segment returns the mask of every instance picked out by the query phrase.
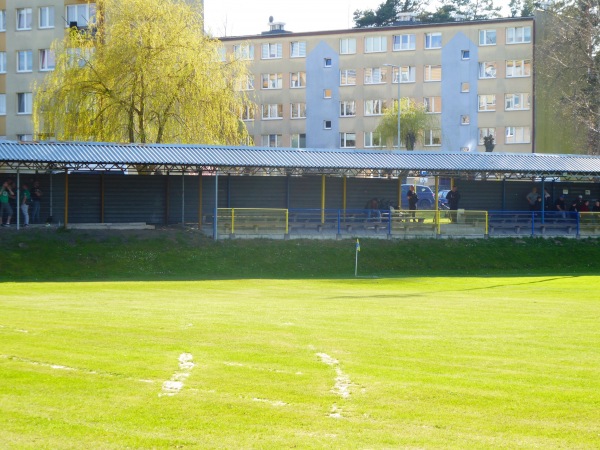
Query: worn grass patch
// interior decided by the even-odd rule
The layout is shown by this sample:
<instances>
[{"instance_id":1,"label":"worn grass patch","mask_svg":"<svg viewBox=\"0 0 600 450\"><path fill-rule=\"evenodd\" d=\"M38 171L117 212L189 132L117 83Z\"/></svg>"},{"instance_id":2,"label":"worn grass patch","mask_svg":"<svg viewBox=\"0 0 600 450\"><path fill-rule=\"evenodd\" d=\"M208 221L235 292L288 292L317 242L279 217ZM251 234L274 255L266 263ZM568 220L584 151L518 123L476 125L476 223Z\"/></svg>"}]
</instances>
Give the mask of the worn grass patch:
<instances>
[{"instance_id":1,"label":"worn grass patch","mask_svg":"<svg viewBox=\"0 0 600 450\"><path fill-rule=\"evenodd\" d=\"M54 283L4 283L0 285L0 443L8 448L380 448L596 448L600 439L600 332L599 276L474 277L412 277L408 278L345 280L293 280L255 279L202 281Z\"/></svg>"}]
</instances>

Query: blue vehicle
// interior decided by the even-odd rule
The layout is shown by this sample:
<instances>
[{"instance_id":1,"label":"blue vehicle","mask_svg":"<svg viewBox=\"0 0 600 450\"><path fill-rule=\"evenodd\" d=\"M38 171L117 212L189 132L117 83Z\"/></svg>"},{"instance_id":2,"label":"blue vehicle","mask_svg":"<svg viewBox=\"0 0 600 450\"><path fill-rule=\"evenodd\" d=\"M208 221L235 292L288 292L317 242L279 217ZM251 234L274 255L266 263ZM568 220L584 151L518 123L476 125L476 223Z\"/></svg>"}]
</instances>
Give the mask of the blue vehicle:
<instances>
[{"instance_id":1,"label":"blue vehicle","mask_svg":"<svg viewBox=\"0 0 600 450\"><path fill-rule=\"evenodd\" d=\"M428 186L420 185L415 185L415 191L417 194L418 200L417 205L418 209L434 209L435 201L435 196L432 190ZM402 209L408 209L408 202L407 193L409 189L410 184L402 184Z\"/></svg>"}]
</instances>

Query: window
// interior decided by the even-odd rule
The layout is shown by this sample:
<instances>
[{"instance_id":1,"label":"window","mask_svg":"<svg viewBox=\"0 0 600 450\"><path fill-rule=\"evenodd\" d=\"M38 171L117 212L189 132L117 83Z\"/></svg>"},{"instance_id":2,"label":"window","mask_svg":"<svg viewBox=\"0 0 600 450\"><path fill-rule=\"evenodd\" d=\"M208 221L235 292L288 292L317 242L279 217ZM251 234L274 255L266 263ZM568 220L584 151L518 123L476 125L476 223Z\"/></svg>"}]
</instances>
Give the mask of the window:
<instances>
[{"instance_id":1,"label":"window","mask_svg":"<svg viewBox=\"0 0 600 450\"><path fill-rule=\"evenodd\" d=\"M387 72L385 68L365 68L364 76L365 74L364 83L367 84L380 84L386 82L386 76Z\"/></svg>"},{"instance_id":2,"label":"window","mask_svg":"<svg viewBox=\"0 0 600 450\"><path fill-rule=\"evenodd\" d=\"M253 121L255 117L255 110L254 105L246 105L242 107L241 115L241 119L244 121Z\"/></svg>"},{"instance_id":3,"label":"window","mask_svg":"<svg viewBox=\"0 0 600 450\"><path fill-rule=\"evenodd\" d=\"M461 93L466 93L470 92L470 83L468 82L462 82L461 85Z\"/></svg>"},{"instance_id":4,"label":"window","mask_svg":"<svg viewBox=\"0 0 600 450\"><path fill-rule=\"evenodd\" d=\"M439 31L434 33L426 33L425 36L425 49L432 49L441 48L442 46L442 35Z\"/></svg>"},{"instance_id":5,"label":"window","mask_svg":"<svg viewBox=\"0 0 600 450\"><path fill-rule=\"evenodd\" d=\"M345 70L340 70L340 84L341 86L345 86L356 85L356 70L354 69L343 69Z\"/></svg>"},{"instance_id":6,"label":"window","mask_svg":"<svg viewBox=\"0 0 600 450\"><path fill-rule=\"evenodd\" d=\"M357 134L348 132L349 133L340 133L340 147L343 148L352 148L356 147L356 135Z\"/></svg>"},{"instance_id":7,"label":"window","mask_svg":"<svg viewBox=\"0 0 600 450\"><path fill-rule=\"evenodd\" d=\"M332 128L332 121L330 120L325 120L323 124L323 128L328 130Z\"/></svg>"},{"instance_id":8,"label":"window","mask_svg":"<svg viewBox=\"0 0 600 450\"><path fill-rule=\"evenodd\" d=\"M66 27L70 27L76 23L77 27L86 27L90 24L95 23L96 6L93 2L89 4L85 4L69 5L66 8L66 14L67 18L66 23Z\"/></svg>"},{"instance_id":9,"label":"window","mask_svg":"<svg viewBox=\"0 0 600 450\"><path fill-rule=\"evenodd\" d=\"M479 128L479 140L478 144L480 145L484 145L484 137L488 136L492 136L494 139L494 143L496 140L496 132L495 128Z\"/></svg>"},{"instance_id":10,"label":"window","mask_svg":"<svg viewBox=\"0 0 600 450\"><path fill-rule=\"evenodd\" d=\"M306 87L306 73L304 72L294 72L290 74L290 87L293 88L302 88Z\"/></svg>"},{"instance_id":11,"label":"window","mask_svg":"<svg viewBox=\"0 0 600 450\"><path fill-rule=\"evenodd\" d=\"M0 115L6 115L6 94L0 94Z\"/></svg>"},{"instance_id":12,"label":"window","mask_svg":"<svg viewBox=\"0 0 600 450\"><path fill-rule=\"evenodd\" d=\"M364 112L365 116L375 116L382 115L384 110L386 109L386 101L379 99L375 100L365 100L364 108Z\"/></svg>"},{"instance_id":13,"label":"window","mask_svg":"<svg viewBox=\"0 0 600 450\"><path fill-rule=\"evenodd\" d=\"M218 55L218 61L222 62L226 62L227 58L226 51L225 47L221 46L217 49Z\"/></svg>"},{"instance_id":14,"label":"window","mask_svg":"<svg viewBox=\"0 0 600 450\"><path fill-rule=\"evenodd\" d=\"M442 73L442 69L441 65L426 65L425 68L424 77L424 81L426 82L441 81Z\"/></svg>"},{"instance_id":15,"label":"window","mask_svg":"<svg viewBox=\"0 0 600 450\"><path fill-rule=\"evenodd\" d=\"M330 89L324 89L323 94L323 98L328 99L332 98L332 90Z\"/></svg>"},{"instance_id":16,"label":"window","mask_svg":"<svg viewBox=\"0 0 600 450\"><path fill-rule=\"evenodd\" d=\"M266 120L279 119L283 118L283 104L262 104L262 119Z\"/></svg>"},{"instance_id":17,"label":"window","mask_svg":"<svg viewBox=\"0 0 600 450\"><path fill-rule=\"evenodd\" d=\"M367 147L381 147L383 146L381 136L379 133L373 132L365 132L364 135L364 146Z\"/></svg>"},{"instance_id":18,"label":"window","mask_svg":"<svg viewBox=\"0 0 600 450\"><path fill-rule=\"evenodd\" d=\"M485 95L478 95L478 111L482 112L487 111L496 111L496 94L487 94Z\"/></svg>"},{"instance_id":19,"label":"window","mask_svg":"<svg viewBox=\"0 0 600 450\"><path fill-rule=\"evenodd\" d=\"M365 37L364 43L365 45L365 53L387 52L387 36L375 36L373 37Z\"/></svg>"},{"instance_id":20,"label":"window","mask_svg":"<svg viewBox=\"0 0 600 450\"><path fill-rule=\"evenodd\" d=\"M529 94L523 93L515 93L513 94L505 94L505 110L509 111L518 110L530 110L530 98Z\"/></svg>"},{"instance_id":21,"label":"window","mask_svg":"<svg viewBox=\"0 0 600 450\"><path fill-rule=\"evenodd\" d=\"M355 54L356 52L356 39L354 38L343 38L341 39L340 40L340 54Z\"/></svg>"},{"instance_id":22,"label":"window","mask_svg":"<svg viewBox=\"0 0 600 450\"><path fill-rule=\"evenodd\" d=\"M479 45L481 46L496 45L496 30L494 29L488 29L486 30L479 30Z\"/></svg>"},{"instance_id":23,"label":"window","mask_svg":"<svg viewBox=\"0 0 600 450\"><path fill-rule=\"evenodd\" d=\"M439 129L431 129L425 131L424 141L424 145L427 146L441 146L441 130Z\"/></svg>"},{"instance_id":24,"label":"window","mask_svg":"<svg viewBox=\"0 0 600 450\"><path fill-rule=\"evenodd\" d=\"M6 73L6 69L7 61L6 52L0 52L0 73Z\"/></svg>"},{"instance_id":25,"label":"window","mask_svg":"<svg viewBox=\"0 0 600 450\"><path fill-rule=\"evenodd\" d=\"M49 71L54 70L55 66L55 58L54 51L50 49L43 49L39 51L39 71Z\"/></svg>"},{"instance_id":26,"label":"window","mask_svg":"<svg viewBox=\"0 0 600 450\"><path fill-rule=\"evenodd\" d=\"M236 90L239 91L249 91L254 90L254 77L251 75L247 75L244 79L236 81Z\"/></svg>"},{"instance_id":27,"label":"window","mask_svg":"<svg viewBox=\"0 0 600 450\"><path fill-rule=\"evenodd\" d=\"M519 77L529 77L531 73L531 60L506 60L506 78Z\"/></svg>"},{"instance_id":28,"label":"window","mask_svg":"<svg viewBox=\"0 0 600 450\"><path fill-rule=\"evenodd\" d=\"M294 148L306 148L306 136L305 132L300 134L292 134L291 137L291 147Z\"/></svg>"},{"instance_id":29,"label":"window","mask_svg":"<svg viewBox=\"0 0 600 450\"><path fill-rule=\"evenodd\" d=\"M332 58L324 58L324 67L332 67Z\"/></svg>"},{"instance_id":30,"label":"window","mask_svg":"<svg viewBox=\"0 0 600 450\"><path fill-rule=\"evenodd\" d=\"M461 115L460 122L461 125L469 125L470 123L470 116L468 115Z\"/></svg>"},{"instance_id":31,"label":"window","mask_svg":"<svg viewBox=\"0 0 600 450\"><path fill-rule=\"evenodd\" d=\"M32 26L32 8L18 8L16 11L16 20L17 18L16 27L16 31L27 30L31 30Z\"/></svg>"},{"instance_id":32,"label":"window","mask_svg":"<svg viewBox=\"0 0 600 450\"><path fill-rule=\"evenodd\" d=\"M496 78L496 62L483 62L479 63L479 79L494 78Z\"/></svg>"},{"instance_id":33,"label":"window","mask_svg":"<svg viewBox=\"0 0 600 450\"><path fill-rule=\"evenodd\" d=\"M505 132L505 143L509 144L530 143L530 131L529 127L506 127Z\"/></svg>"},{"instance_id":34,"label":"window","mask_svg":"<svg viewBox=\"0 0 600 450\"><path fill-rule=\"evenodd\" d=\"M28 92L26 93L17 93L17 114L32 114L32 93Z\"/></svg>"},{"instance_id":35,"label":"window","mask_svg":"<svg viewBox=\"0 0 600 450\"><path fill-rule=\"evenodd\" d=\"M470 50L462 50L461 53L461 59L464 60L469 60L470 58Z\"/></svg>"},{"instance_id":36,"label":"window","mask_svg":"<svg viewBox=\"0 0 600 450\"><path fill-rule=\"evenodd\" d=\"M304 103L292 103L291 106L291 113L290 118L295 119L306 118L306 104Z\"/></svg>"},{"instance_id":37,"label":"window","mask_svg":"<svg viewBox=\"0 0 600 450\"><path fill-rule=\"evenodd\" d=\"M523 27L510 27L506 29L506 43L510 44L531 43L531 26L525 26Z\"/></svg>"},{"instance_id":38,"label":"window","mask_svg":"<svg viewBox=\"0 0 600 450\"><path fill-rule=\"evenodd\" d=\"M306 57L306 42L304 41L294 41L290 43L290 56L291 58L295 58Z\"/></svg>"},{"instance_id":39,"label":"window","mask_svg":"<svg viewBox=\"0 0 600 450\"><path fill-rule=\"evenodd\" d=\"M40 29L53 28L54 26L54 7L52 6L39 7L39 17L38 24Z\"/></svg>"},{"instance_id":40,"label":"window","mask_svg":"<svg viewBox=\"0 0 600 450\"><path fill-rule=\"evenodd\" d=\"M282 89L282 73L271 73L269 74L261 74L262 89Z\"/></svg>"},{"instance_id":41,"label":"window","mask_svg":"<svg viewBox=\"0 0 600 450\"><path fill-rule=\"evenodd\" d=\"M425 97L424 102L425 112L431 114L440 114L442 111L442 101L440 96L432 96L430 97Z\"/></svg>"},{"instance_id":42,"label":"window","mask_svg":"<svg viewBox=\"0 0 600 450\"><path fill-rule=\"evenodd\" d=\"M282 43L266 43L262 45L262 59L277 59L282 58Z\"/></svg>"},{"instance_id":43,"label":"window","mask_svg":"<svg viewBox=\"0 0 600 450\"><path fill-rule=\"evenodd\" d=\"M17 140L21 142L32 142L33 140L33 135L31 134L17 134Z\"/></svg>"},{"instance_id":44,"label":"window","mask_svg":"<svg viewBox=\"0 0 600 450\"><path fill-rule=\"evenodd\" d=\"M6 30L6 10L0 10L0 32L5 32Z\"/></svg>"},{"instance_id":45,"label":"window","mask_svg":"<svg viewBox=\"0 0 600 450\"><path fill-rule=\"evenodd\" d=\"M277 147L281 146L282 142L282 135L278 134L266 134L268 135L263 135L261 136L262 140L262 146L269 147Z\"/></svg>"},{"instance_id":46,"label":"window","mask_svg":"<svg viewBox=\"0 0 600 450\"><path fill-rule=\"evenodd\" d=\"M404 34L400 35L393 36L393 51L402 51L415 50L416 46L416 34Z\"/></svg>"},{"instance_id":47,"label":"window","mask_svg":"<svg viewBox=\"0 0 600 450\"><path fill-rule=\"evenodd\" d=\"M234 57L239 60L254 60L254 45L250 44L239 44L233 46Z\"/></svg>"},{"instance_id":48,"label":"window","mask_svg":"<svg viewBox=\"0 0 600 450\"><path fill-rule=\"evenodd\" d=\"M32 72L32 50L25 50L23 51L17 51L17 72Z\"/></svg>"},{"instance_id":49,"label":"window","mask_svg":"<svg viewBox=\"0 0 600 450\"><path fill-rule=\"evenodd\" d=\"M415 82L416 74L416 67L408 66L403 66L399 68L397 67L392 68L392 83L398 83L399 78L401 83L411 83ZM398 77L400 73L400 78Z\"/></svg>"},{"instance_id":50,"label":"window","mask_svg":"<svg viewBox=\"0 0 600 450\"><path fill-rule=\"evenodd\" d=\"M355 101L351 100L352 101L341 101L340 104L340 117L352 117L356 115L356 106Z\"/></svg>"}]
</instances>

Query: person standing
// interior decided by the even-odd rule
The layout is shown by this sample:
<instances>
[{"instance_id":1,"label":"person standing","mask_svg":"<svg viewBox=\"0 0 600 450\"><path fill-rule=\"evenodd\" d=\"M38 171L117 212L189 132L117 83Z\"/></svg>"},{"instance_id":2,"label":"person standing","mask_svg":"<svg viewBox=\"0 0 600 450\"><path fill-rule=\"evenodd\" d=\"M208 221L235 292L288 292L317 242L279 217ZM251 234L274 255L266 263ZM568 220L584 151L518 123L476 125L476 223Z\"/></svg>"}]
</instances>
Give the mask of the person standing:
<instances>
[{"instance_id":1,"label":"person standing","mask_svg":"<svg viewBox=\"0 0 600 450\"><path fill-rule=\"evenodd\" d=\"M458 206L461 196L455 184L450 191L446 194L446 198L448 201L449 208L452 212L450 213L450 217L452 222L457 222L457 215L456 211L458 210Z\"/></svg>"},{"instance_id":2,"label":"person standing","mask_svg":"<svg viewBox=\"0 0 600 450\"><path fill-rule=\"evenodd\" d=\"M531 211L535 211L536 207L537 200L539 196L537 192L537 188L533 187L531 193L527 194L526 199L528 203L530 212Z\"/></svg>"},{"instance_id":3,"label":"person standing","mask_svg":"<svg viewBox=\"0 0 600 450\"><path fill-rule=\"evenodd\" d=\"M4 214L8 215L6 221L2 223L2 226L5 227L9 226L12 218L13 211L9 201L9 198L14 195L9 181L5 181L0 189L0 221L4 220Z\"/></svg>"},{"instance_id":4,"label":"person standing","mask_svg":"<svg viewBox=\"0 0 600 450\"><path fill-rule=\"evenodd\" d=\"M416 215L415 210L416 212L417 208L418 197L415 191L415 187L411 184L407 193L407 197L409 206L410 215L412 218L413 222L416 222Z\"/></svg>"},{"instance_id":5,"label":"person standing","mask_svg":"<svg viewBox=\"0 0 600 450\"><path fill-rule=\"evenodd\" d=\"M32 205L30 219L31 223L38 223L40 216L41 202L42 192L40 188L40 183L36 180L33 184L31 191L31 195Z\"/></svg>"},{"instance_id":6,"label":"person standing","mask_svg":"<svg viewBox=\"0 0 600 450\"><path fill-rule=\"evenodd\" d=\"M22 189L22 193L20 203L20 207L23 214L24 226L25 227L29 226L29 208L31 200L31 195L27 184L23 184Z\"/></svg>"},{"instance_id":7,"label":"person standing","mask_svg":"<svg viewBox=\"0 0 600 450\"><path fill-rule=\"evenodd\" d=\"M564 218L566 217L566 213L567 209L565 200L565 196L561 194L555 203L555 207L556 211L560 212L561 217Z\"/></svg>"}]
</instances>

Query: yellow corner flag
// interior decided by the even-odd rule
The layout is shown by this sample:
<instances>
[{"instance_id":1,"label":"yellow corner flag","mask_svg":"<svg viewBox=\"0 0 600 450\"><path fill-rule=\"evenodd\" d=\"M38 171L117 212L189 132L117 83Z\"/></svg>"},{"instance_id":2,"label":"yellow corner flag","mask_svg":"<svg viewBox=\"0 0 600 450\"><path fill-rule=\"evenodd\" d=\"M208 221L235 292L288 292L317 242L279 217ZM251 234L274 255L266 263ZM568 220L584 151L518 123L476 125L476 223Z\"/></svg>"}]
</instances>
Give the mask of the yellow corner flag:
<instances>
[{"instance_id":1,"label":"yellow corner flag","mask_svg":"<svg viewBox=\"0 0 600 450\"><path fill-rule=\"evenodd\" d=\"M359 239L357 239L356 242L356 251L360 252L360 246Z\"/></svg>"}]
</instances>

